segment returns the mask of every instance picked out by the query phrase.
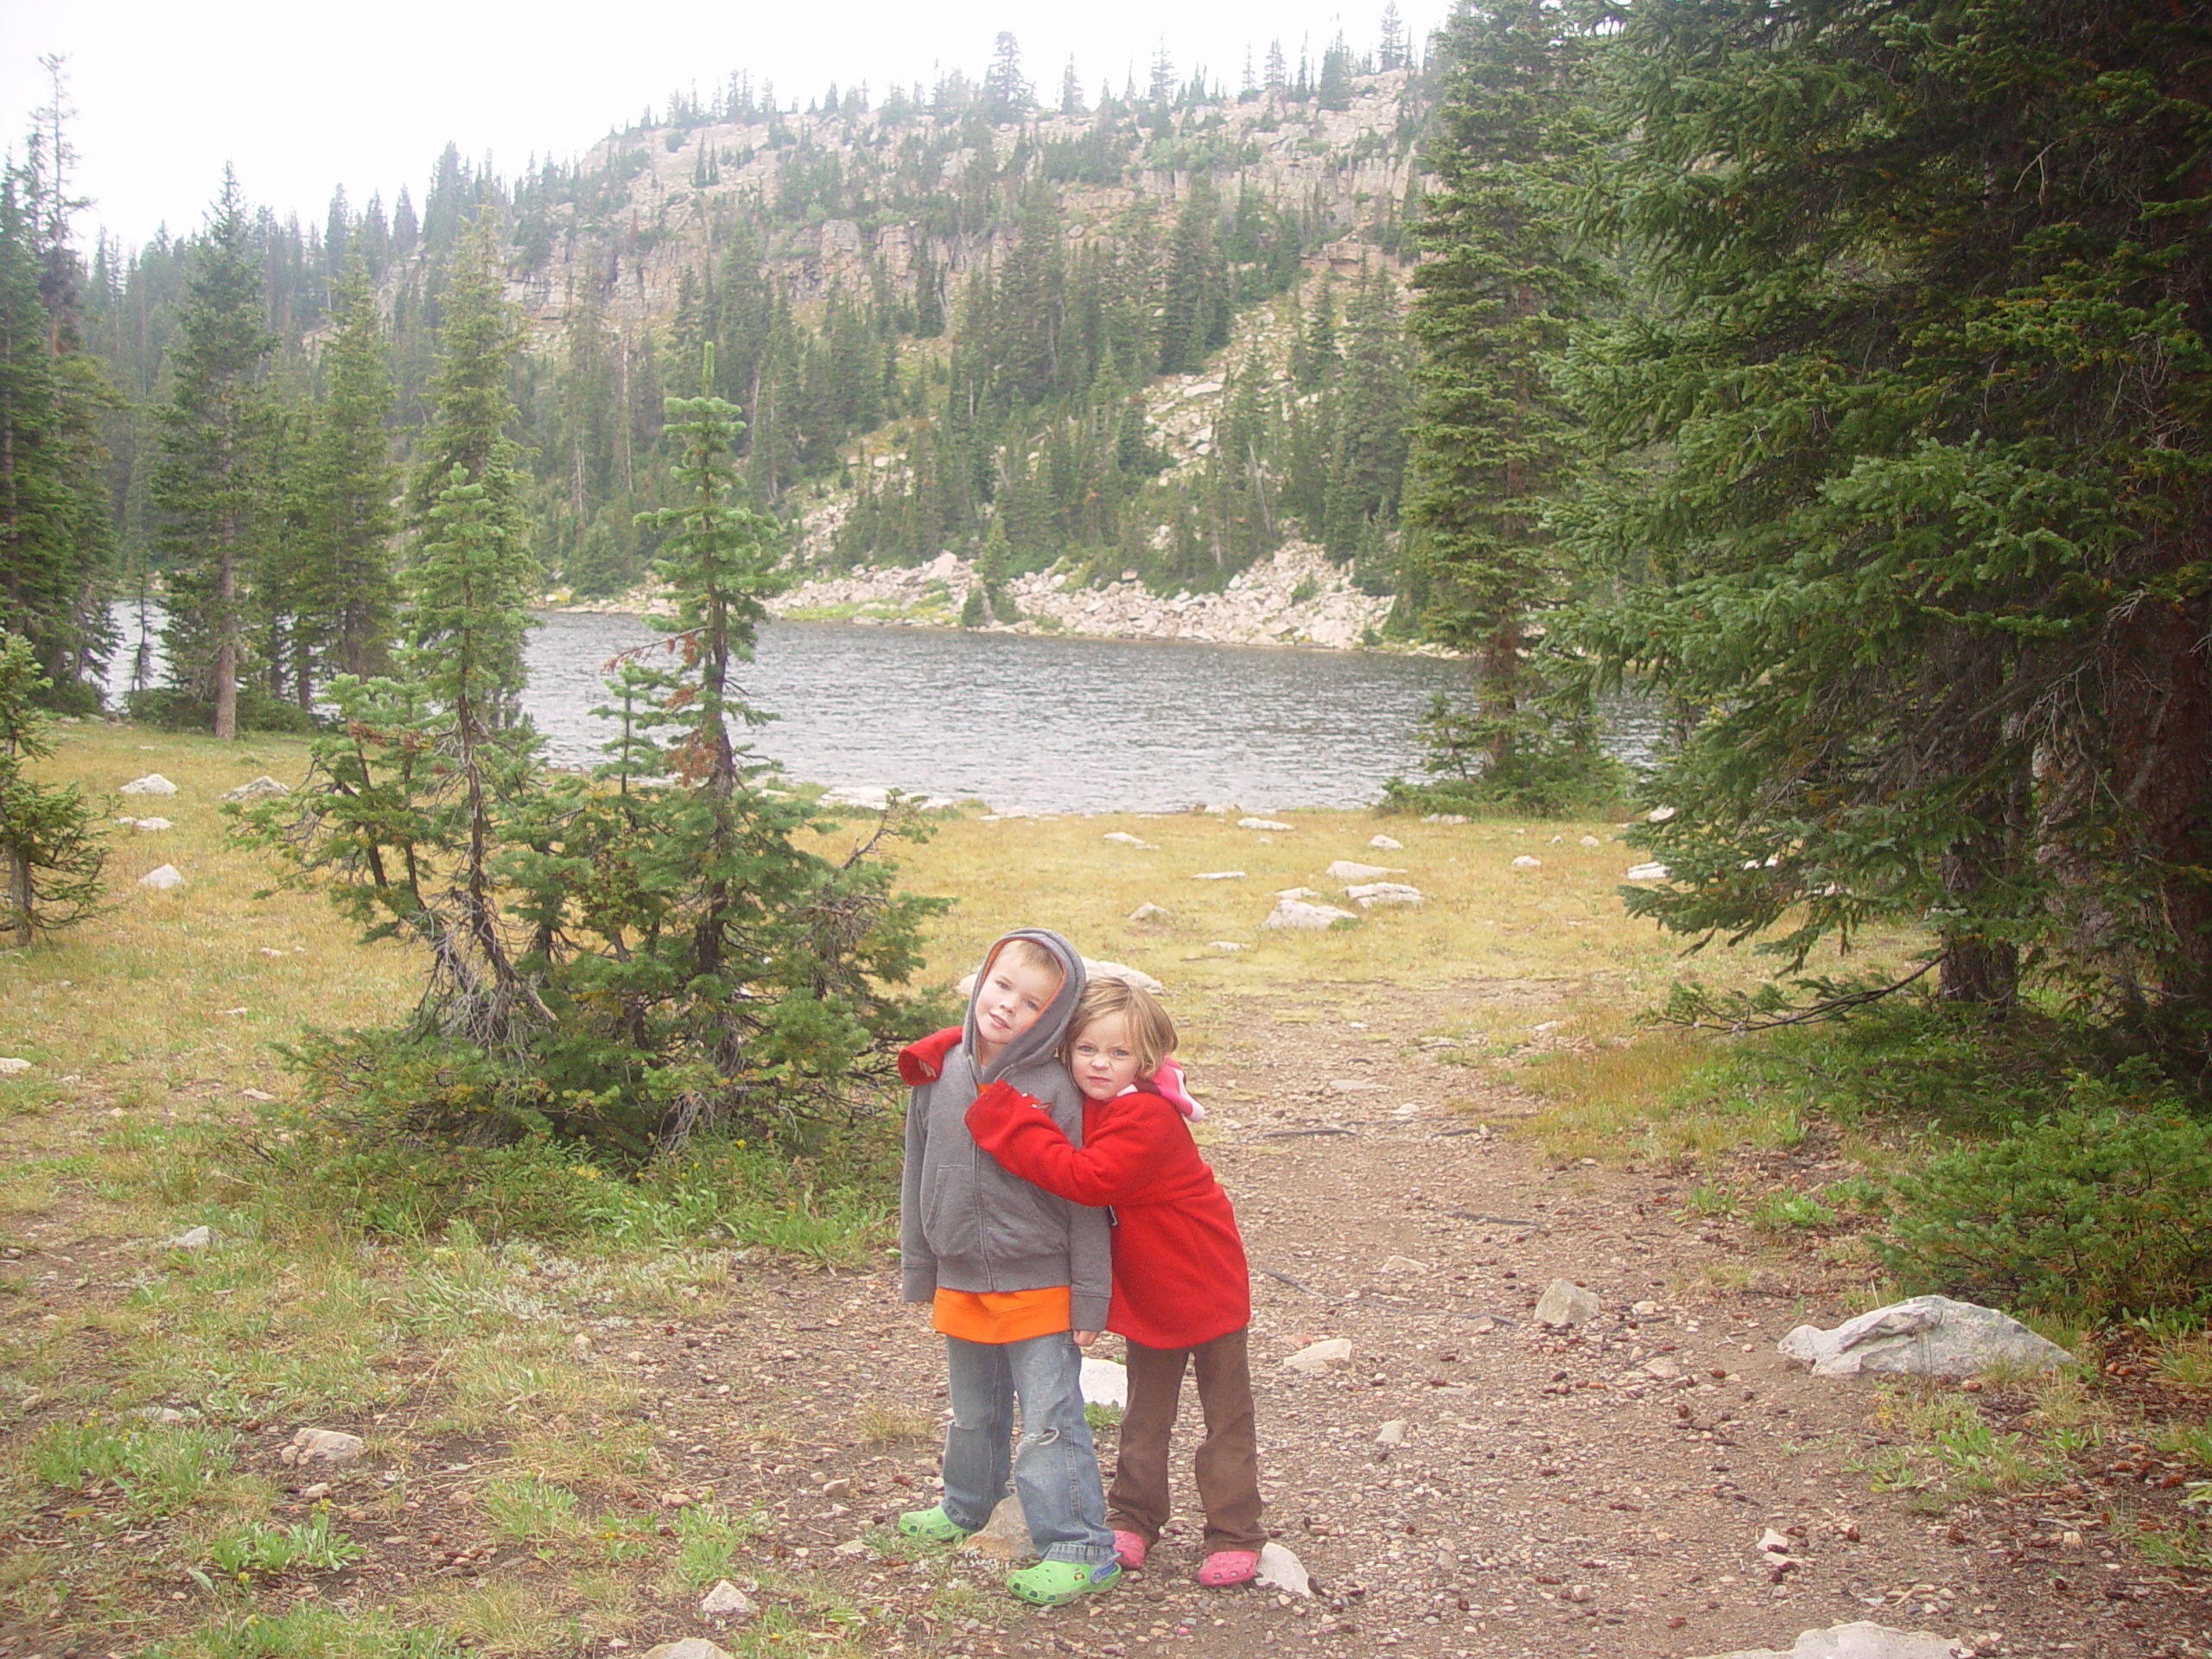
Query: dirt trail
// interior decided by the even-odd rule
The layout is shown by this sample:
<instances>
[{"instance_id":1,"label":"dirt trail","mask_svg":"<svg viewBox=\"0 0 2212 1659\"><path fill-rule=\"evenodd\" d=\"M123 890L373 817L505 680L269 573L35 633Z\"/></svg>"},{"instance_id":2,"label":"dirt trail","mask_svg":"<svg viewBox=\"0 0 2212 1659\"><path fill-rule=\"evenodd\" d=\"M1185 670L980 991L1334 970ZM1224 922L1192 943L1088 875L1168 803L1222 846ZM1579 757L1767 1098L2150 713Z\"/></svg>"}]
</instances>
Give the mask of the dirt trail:
<instances>
[{"instance_id":1,"label":"dirt trail","mask_svg":"<svg viewBox=\"0 0 2212 1659\"><path fill-rule=\"evenodd\" d=\"M1785 1370L1773 1344L1800 1318L1831 1324L1846 1313L1810 1256L1761 1258L1734 1229L1686 1222L1664 1174L1543 1166L1527 1142L1487 1131L1528 1106L1420 1039L1505 987L1486 982L1421 998L1381 986L1361 1020L1262 1003L1218 1011L1192 1083L1210 1105L1206 1150L1236 1201L1255 1268L1254 1357L1268 1522L1314 1576L1314 1599L1198 1588L1196 1518L1185 1511L1141 1573L1094 1602L1045 1612L1020 1609L996 1586L1001 1566L972 1558L870 1553L897 1511L931 1502L937 1451L925 1426L944 1408L940 1351L922 1310L898 1303L896 1275L747 1267L682 1318L646 1324L584 1306L571 1312L586 1362L636 1384L658 1454L650 1477L584 1498L646 1518L704 1497L771 1519L738 1558L764 1599L802 1615L812 1589L866 1611L868 1652L913 1656L1136 1655L1167 1649L1228 1659L1268 1655L1584 1656L1667 1659L1791 1644L1800 1631L1863 1618L1960 1637L1981 1655L2177 1659L2212 1652L2202 1590L2152 1572L2112 1533L2118 1462L2037 1492L1935 1510L1905 1492L1873 1496L1858 1464L1885 1454L1870 1389ZM507 1463L499 1443L386 1434L377 1460L342 1481L332 1499L369 1553L356 1567L305 1593L387 1607L437 1583L526 1588L575 1618L591 1656L715 1630L677 1577L644 1566L623 1573L623 1611L579 1602L560 1561L500 1539L470 1491ZM1532 1306L1554 1275L1583 1281L1602 1299L1601 1315L1572 1335L1538 1327ZM33 1275L42 1306L69 1298L79 1257L130 1250L42 1228L56 1264ZM245 1460L285 1486L291 1518L315 1495L276 1455L298 1422L261 1423ZM1282 1357L1323 1337L1351 1343L1351 1369L1313 1376L1284 1368ZM0 1654L55 1653L52 1634L0 1624ZM1799 1564L1779 1572L1758 1545L1772 1527ZM376 1497L390 1469L406 1471L404 1511ZM1179 1443L1178 1502L1190 1502L1185 1440Z\"/></svg>"},{"instance_id":2,"label":"dirt trail","mask_svg":"<svg viewBox=\"0 0 2212 1659\"><path fill-rule=\"evenodd\" d=\"M1315 1578L1314 1600L1195 1587L1198 1529L1187 1513L1124 1587L1090 1605L1034 1614L987 1596L967 1629L905 1630L910 1652L1129 1654L1166 1647L1238 1659L1281 1648L1308 1654L1692 1656L1792 1643L1800 1631L1861 1618L1962 1638L1983 1654L2152 1656L2203 1652L2207 1611L2198 1596L2161 1581L2100 1530L2101 1501L2080 1486L1931 1516L1844 1465L1880 1452L1866 1388L1793 1373L1773 1353L1777 1338L1801 1317L1832 1324L1849 1311L1771 1268L1751 1278L1764 1293L1685 1301L1682 1287L1738 1243L1678 1219L1664 1179L1587 1167L1543 1169L1526 1146L1478 1129L1526 1108L1503 1095L1489 1119L1443 1105L1482 1093L1471 1072L1414 1045L1440 1012L1395 1003L1388 1024L1268 1025L1266 1009L1233 1010L1195 1080L1211 1103L1208 1154L1236 1200L1255 1268L1254 1353L1268 1521ZM732 1370L767 1359L804 1395L938 1395L936 1346L887 1271L860 1285L788 1279L771 1287L769 1318L734 1326ZM830 1450L809 1475L854 1484L834 1503L792 1495L787 1465L706 1470L765 1492L794 1534L814 1524L826 1542L924 1500L935 1459L918 1443L904 1456L862 1460ZM1582 1333L1558 1337L1536 1325L1530 1309L1554 1275L1586 1282L1605 1310ZM1283 1368L1281 1357L1325 1336L1351 1340L1351 1370L1313 1376ZM1799 1566L1777 1573L1758 1546L1768 1527L1785 1534ZM855 1587L879 1596L900 1573L875 1563ZM1402 1424L1401 1444L1377 1446L1389 1422Z\"/></svg>"}]
</instances>

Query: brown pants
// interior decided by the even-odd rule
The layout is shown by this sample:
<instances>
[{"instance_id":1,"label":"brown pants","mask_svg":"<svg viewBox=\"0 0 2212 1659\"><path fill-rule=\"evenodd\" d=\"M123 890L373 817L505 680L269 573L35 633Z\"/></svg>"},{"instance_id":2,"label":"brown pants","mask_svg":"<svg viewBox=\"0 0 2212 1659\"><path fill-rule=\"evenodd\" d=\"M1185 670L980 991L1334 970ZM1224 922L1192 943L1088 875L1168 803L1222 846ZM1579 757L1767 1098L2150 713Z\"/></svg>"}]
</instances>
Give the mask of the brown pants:
<instances>
[{"instance_id":1,"label":"brown pants","mask_svg":"<svg viewBox=\"0 0 2212 1659\"><path fill-rule=\"evenodd\" d=\"M1120 1428L1118 1456L1107 1506L1109 1525L1155 1541L1168 1516L1170 1441L1186 1365L1193 1368L1206 1432L1195 1453L1196 1482L1205 1519L1205 1550L1259 1550L1267 1541L1258 1484L1254 1404L1249 1368L1246 1329L1241 1328L1191 1348L1154 1349L1131 1341L1127 1344L1128 1402Z\"/></svg>"}]
</instances>

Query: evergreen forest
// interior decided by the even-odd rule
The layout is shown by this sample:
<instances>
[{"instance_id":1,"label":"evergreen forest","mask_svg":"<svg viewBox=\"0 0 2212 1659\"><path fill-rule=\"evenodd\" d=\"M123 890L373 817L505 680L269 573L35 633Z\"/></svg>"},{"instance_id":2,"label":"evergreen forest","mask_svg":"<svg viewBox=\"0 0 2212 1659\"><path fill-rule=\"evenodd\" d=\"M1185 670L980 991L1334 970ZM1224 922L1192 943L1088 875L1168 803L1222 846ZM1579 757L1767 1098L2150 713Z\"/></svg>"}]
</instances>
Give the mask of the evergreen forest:
<instances>
[{"instance_id":1,"label":"evergreen forest","mask_svg":"<svg viewBox=\"0 0 2212 1659\"><path fill-rule=\"evenodd\" d=\"M168 682L130 673L143 715L211 728L315 723L335 684L375 677L427 640L416 568L468 506L505 550L513 593L615 594L652 575L683 492L665 400L707 397L732 410L731 476L795 570L972 558L988 586L1026 570L1198 591L1300 537L1395 606L1392 631L1464 653L1468 689L1430 716L1432 773L1408 801L1554 810L1603 787L1589 699L1631 680L1666 702L1680 738L1649 779L1640 842L1669 874L1628 902L1687 940L1754 941L1776 953L1777 986L1757 1007L1684 1006L1682 1017L1757 1024L1895 988L1788 982L1815 946L1902 922L1929 930L1929 985L1992 1018L2063 1008L2200 1094L2212 1076L2212 574L2206 550L2212 215L2207 9L2046 0L1573 4L1470 0L1427 42L1384 11L1371 50L1338 35L1314 61L1272 48L1231 86L1154 58L1145 83L1039 82L1007 34L977 74L794 97L746 73L668 99L582 154L499 174L447 149L416 198L331 202L308 224L219 180L204 224L135 246L79 244L64 66L0 195L0 607L61 709L90 709L118 597L162 607Z\"/></svg>"}]
</instances>

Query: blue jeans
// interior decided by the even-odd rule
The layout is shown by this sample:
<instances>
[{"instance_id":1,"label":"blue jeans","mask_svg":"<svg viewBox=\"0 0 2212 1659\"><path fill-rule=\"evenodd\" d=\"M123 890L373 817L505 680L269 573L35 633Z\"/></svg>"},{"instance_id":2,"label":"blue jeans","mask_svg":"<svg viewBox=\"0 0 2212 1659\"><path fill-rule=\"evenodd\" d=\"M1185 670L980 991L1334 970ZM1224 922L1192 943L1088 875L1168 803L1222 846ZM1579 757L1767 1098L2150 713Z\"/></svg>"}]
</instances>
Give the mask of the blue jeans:
<instances>
[{"instance_id":1,"label":"blue jeans","mask_svg":"<svg viewBox=\"0 0 2212 1659\"><path fill-rule=\"evenodd\" d=\"M1012 1483L1039 1557L1097 1567L1115 1559L1114 1537L1105 1523L1103 1485L1080 1391L1080 1352L1068 1332L1059 1332L1007 1344L983 1344L947 1336L949 1393L953 1411L943 1459L944 1513L969 1531L982 1529ZM1019 1445L1009 1451L1017 1401L1023 1428Z\"/></svg>"}]
</instances>

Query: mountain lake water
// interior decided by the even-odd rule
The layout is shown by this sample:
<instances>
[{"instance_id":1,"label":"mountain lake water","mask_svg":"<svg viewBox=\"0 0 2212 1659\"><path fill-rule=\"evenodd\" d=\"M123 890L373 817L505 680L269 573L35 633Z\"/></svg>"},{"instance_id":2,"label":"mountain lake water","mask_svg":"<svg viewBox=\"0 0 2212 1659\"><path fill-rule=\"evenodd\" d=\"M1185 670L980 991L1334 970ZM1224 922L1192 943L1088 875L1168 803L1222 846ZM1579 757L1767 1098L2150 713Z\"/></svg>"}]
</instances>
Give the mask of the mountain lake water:
<instances>
[{"instance_id":1,"label":"mountain lake water","mask_svg":"<svg viewBox=\"0 0 2212 1659\"><path fill-rule=\"evenodd\" d=\"M999 812L1170 810L1231 802L1255 810L1372 804L1389 775L1419 776L1418 723L1433 693L1463 691L1467 665L1450 659L1380 652L1206 645L777 621L761 629L755 660L740 667L741 695L774 719L745 734L755 753L808 782L982 800ZM588 711L608 700L603 682L610 658L660 637L635 616L556 612L541 616L526 647L530 681L524 703L556 766L594 765L613 727ZM1607 710L1608 747L1633 759L1647 754L1658 733L1650 709L1632 699ZM136 607L124 607L117 667L126 672L138 636Z\"/></svg>"}]
</instances>

